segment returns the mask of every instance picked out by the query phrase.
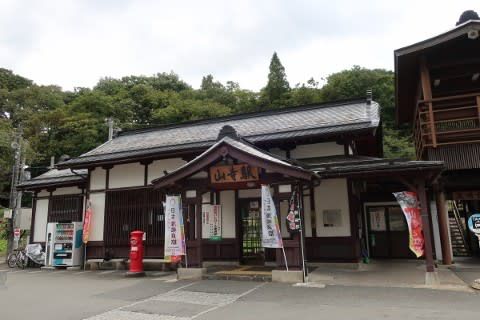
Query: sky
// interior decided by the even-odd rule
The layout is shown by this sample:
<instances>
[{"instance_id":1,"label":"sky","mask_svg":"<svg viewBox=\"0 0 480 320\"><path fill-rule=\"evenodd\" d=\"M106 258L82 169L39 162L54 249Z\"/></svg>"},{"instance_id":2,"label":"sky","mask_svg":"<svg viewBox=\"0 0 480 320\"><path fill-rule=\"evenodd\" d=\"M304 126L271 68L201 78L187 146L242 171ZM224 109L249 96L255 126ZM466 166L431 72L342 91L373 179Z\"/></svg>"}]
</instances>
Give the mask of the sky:
<instances>
[{"instance_id":1,"label":"sky","mask_svg":"<svg viewBox=\"0 0 480 320\"><path fill-rule=\"evenodd\" d=\"M130 75L152 75L156 73L173 71L195 88L199 87L203 76L212 74L217 81L237 81L243 89L258 90L266 85L269 62L274 51L278 53L291 85L304 82L312 77L321 82L327 75L358 65L369 68L382 68L393 70L393 50L415 43L453 28L461 13L470 8L480 13L480 2L468 0L447 1L443 0L361 1L329 0L306 1L300 0L213 1L113 0L0 0L0 67L7 68L42 85L54 84L71 91L74 87L93 87L101 77L120 77Z\"/></svg>"}]
</instances>

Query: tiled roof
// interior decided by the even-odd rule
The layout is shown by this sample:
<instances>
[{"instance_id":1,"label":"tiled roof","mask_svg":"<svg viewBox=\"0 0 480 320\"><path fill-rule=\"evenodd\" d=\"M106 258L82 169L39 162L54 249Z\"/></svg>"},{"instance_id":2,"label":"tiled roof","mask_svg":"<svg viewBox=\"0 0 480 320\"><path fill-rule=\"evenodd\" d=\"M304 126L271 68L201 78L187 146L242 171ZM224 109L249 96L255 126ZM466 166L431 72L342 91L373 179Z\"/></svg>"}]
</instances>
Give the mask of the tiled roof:
<instances>
[{"instance_id":1,"label":"tiled roof","mask_svg":"<svg viewBox=\"0 0 480 320\"><path fill-rule=\"evenodd\" d=\"M334 156L329 157L310 159L302 159L303 166L313 171L322 178L345 176L354 176L355 174L376 173L405 172L410 171L432 170L440 172L445 168L444 164L440 161L416 161L397 159L389 159L359 156Z\"/></svg>"},{"instance_id":2,"label":"tiled roof","mask_svg":"<svg viewBox=\"0 0 480 320\"><path fill-rule=\"evenodd\" d=\"M196 171L190 168L198 169L197 166L209 165L205 162L210 155L220 148L227 146L240 151L244 154L247 154L256 159L260 159L266 161L262 163L271 163L275 164L277 168L284 168L301 176L304 177L308 176L309 178L315 175L313 172L298 165L290 162L286 159L281 158L280 156L271 154L254 146L240 138L233 138L229 136L225 136L201 154L189 162L171 172L166 175L151 181L155 185L168 185L169 182L182 179L188 176L189 170L193 172Z\"/></svg>"},{"instance_id":3,"label":"tiled roof","mask_svg":"<svg viewBox=\"0 0 480 320\"><path fill-rule=\"evenodd\" d=\"M137 157L160 153L183 151L197 148L204 150L215 143L220 129L226 125L232 126L242 138L253 143L272 140L281 140L308 136L333 135L345 132L352 132L377 128L380 122L379 105L374 102L367 104L365 100L352 100L346 101L282 109L273 111L253 113L192 122L174 125L127 132L76 158L60 164L61 168L72 166L78 167L83 164Z\"/></svg>"},{"instance_id":4,"label":"tiled roof","mask_svg":"<svg viewBox=\"0 0 480 320\"><path fill-rule=\"evenodd\" d=\"M75 170L75 174L69 169L60 170L56 169L52 169L47 172L32 179L31 180L25 181L18 185L18 189L32 189L37 187L55 185L62 185L76 183L82 183L87 177L88 171L84 169Z\"/></svg>"}]
</instances>

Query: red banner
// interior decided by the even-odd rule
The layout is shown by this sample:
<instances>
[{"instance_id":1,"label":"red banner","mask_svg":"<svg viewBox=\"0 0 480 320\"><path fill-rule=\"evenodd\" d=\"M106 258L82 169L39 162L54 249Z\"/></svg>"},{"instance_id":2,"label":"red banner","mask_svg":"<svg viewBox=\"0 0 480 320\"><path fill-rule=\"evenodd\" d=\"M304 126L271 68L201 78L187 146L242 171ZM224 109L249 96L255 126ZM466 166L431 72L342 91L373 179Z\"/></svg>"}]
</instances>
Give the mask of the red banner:
<instances>
[{"instance_id":1,"label":"red banner","mask_svg":"<svg viewBox=\"0 0 480 320\"><path fill-rule=\"evenodd\" d=\"M424 252L424 239L420 209L418 202L417 194L413 192L404 191L404 192L393 193L401 207L406 219L409 230L409 247L414 254L415 254L417 258L423 256Z\"/></svg>"},{"instance_id":2,"label":"red banner","mask_svg":"<svg viewBox=\"0 0 480 320\"><path fill-rule=\"evenodd\" d=\"M83 226L83 237L82 235L83 242L85 245L88 241L90 228L91 224L91 220L93 212L90 201L87 202L87 207L85 212Z\"/></svg>"}]
</instances>

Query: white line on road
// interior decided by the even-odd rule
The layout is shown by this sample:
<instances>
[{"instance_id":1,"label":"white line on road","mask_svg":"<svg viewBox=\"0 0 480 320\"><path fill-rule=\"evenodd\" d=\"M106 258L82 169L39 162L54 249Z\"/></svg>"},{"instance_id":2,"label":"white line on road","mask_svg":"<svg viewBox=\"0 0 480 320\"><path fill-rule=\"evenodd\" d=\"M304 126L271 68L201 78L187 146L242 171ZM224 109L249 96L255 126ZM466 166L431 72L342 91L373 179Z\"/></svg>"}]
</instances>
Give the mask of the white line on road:
<instances>
[{"instance_id":1,"label":"white line on road","mask_svg":"<svg viewBox=\"0 0 480 320\"><path fill-rule=\"evenodd\" d=\"M265 285L266 285L266 283L262 283L247 291L239 295L233 300L227 303L215 306L209 309L203 311L191 317L191 319L194 319L202 315L218 309L231 304L238 300L239 299L251 293L261 287Z\"/></svg>"},{"instance_id":2,"label":"white line on road","mask_svg":"<svg viewBox=\"0 0 480 320\"><path fill-rule=\"evenodd\" d=\"M44 272L41 270L37 271L33 271L27 272L29 274L34 274Z\"/></svg>"},{"instance_id":3,"label":"white line on road","mask_svg":"<svg viewBox=\"0 0 480 320\"><path fill-rule=\"evenodd\" d=\"M154 300L153 297L151 297L146 299L137 301L128 305L122 306L105 312L88 318L83 319L86 320L92 320L99 319L97 320L106 319L101 315L107 315L115 311L123 311L122 308L127 308L143 303L147 301ZM161 295L166 295L183 289L193 285L197 283L198 282L194 282L177 288L166 292ZM159 296L154 296L156 297L158 297Z\"/></svg>"},{"instance_id":4,"label":"white line on road","mask_svg":"<svg viewBox=\"0 0 480 320\"><path fill-rule=\"evenodd\" d=\"M10 271L9 273L10 273L13 274L11 273L25 272L25 270L18 270L14 271Z\"/></svg>"}]
</instances>

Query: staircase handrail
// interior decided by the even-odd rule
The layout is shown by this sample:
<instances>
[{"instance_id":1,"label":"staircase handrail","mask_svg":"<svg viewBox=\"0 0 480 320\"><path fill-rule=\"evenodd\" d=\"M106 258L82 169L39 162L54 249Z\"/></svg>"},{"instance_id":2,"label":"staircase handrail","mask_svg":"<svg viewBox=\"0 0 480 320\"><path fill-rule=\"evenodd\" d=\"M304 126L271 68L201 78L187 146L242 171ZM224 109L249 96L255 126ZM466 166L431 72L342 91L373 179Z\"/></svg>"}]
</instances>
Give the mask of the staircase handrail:
<instances>
[{"instance_id":1,"label":"staircase handrail","mask_svg":"<svg viewBox=\"0 0 480 320\"><path fill-rule=\"evenodd\" d=\"M460 214L456 201L452 201L453 214L461 236L464 246L468 251L469 249L468 243L466 240L466 236L464 230L464 226L461 220Z\"/></svg>"}]
</instances>

